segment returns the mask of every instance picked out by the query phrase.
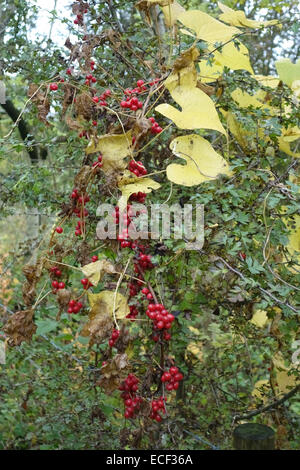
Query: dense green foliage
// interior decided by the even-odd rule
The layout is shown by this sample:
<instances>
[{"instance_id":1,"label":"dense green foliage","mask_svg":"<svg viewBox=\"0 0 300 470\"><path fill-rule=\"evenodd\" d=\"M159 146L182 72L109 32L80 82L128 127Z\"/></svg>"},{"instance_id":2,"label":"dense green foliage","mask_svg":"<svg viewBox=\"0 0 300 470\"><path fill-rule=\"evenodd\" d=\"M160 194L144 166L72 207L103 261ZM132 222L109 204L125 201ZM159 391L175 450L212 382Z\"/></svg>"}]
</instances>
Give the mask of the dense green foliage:
<instances>
[{"instance_id":1,"label":"dense green foliage","mask_svg":"<svg viewBox=\"0 0 300 470\"><path fill-rule=\"evenodd\" d=\"M205 242L202 251L186 251L184 242L173 239L149 242L154 269L145 274L161 302L176 314L170 345L164 353L169 366L175 362L185 376L168 404L168 417L161 423L150 423L145 419L123 420L123 404L117 391L108 396L96 383L101 376L102 361L112 358L106 341L88 346L88 339L80 335L89 313L87 304L79 316L60 312L53 294L40 300L48 292L49 276L41 277L36 287L35 323L38 328L31 341L6 350L6 365L0 365L0 449L124 449L149 448L206 449L217 447L230 450L232 429L243 415L271 402L289 391L274 359L280 354L281 365L290 371L292 389L300 378L299 367L290 363L299 333L299 253L289 251L289 237L295 229L299 212L299 158L295 158L298 146L293 142L291 155L282 152L279 144L283 129L299 126L299 107L290 88L282 83L275 89L260 85L248 71L225 68L221 78L212 84L216 109L231 112L241 126L254 136L245 148L228 127L229 140L215 131L195 130L196 134L208 137L215 150L229 161L233 174L191 187L176 185L167 179L165 171L168 164L178 161L169 148L170 140L192 132L178 129L157 112L153 114L164 130L157 138L143 142L147 146L138 157L162 188L147 195L147 203L197 203L205 205ZM20 113L26 102L23 117L30 132L24 142L4 110L0 112L0 263L0 322L1 332L12 313L25 309L22 292L24 281L23 265L49 253L48 245L51 233L61 219L74 184L74 178L83 165L91 164L93 159L84 155L88 140L78 137L78 129L67 125L62 115L63 92L61 86L52 99L47 125L39 116L36 103L26 103L28 87L63 78L68 81L67 68L72 66L68 48L53 36L52 27L61 23L72 35L72 43L82 39L84 33L73 24L73 14L63 18L54 9L51 13L46 38L31 33L39 17L39 1L34 7L26 0L7 2L2 14L0 76L6 85L8 97ZM151 71L164 78L171 72L174 61L194 43L190 36L171 37L160 29L160 15L150 25L132 2L122 0L108 1L92 0L86 34L102 34L113 29L118 35L114 42L101 44L92 54L96 64L97 86L101 92L110 87L120 100L120 90L131 86L140 78L152 79ZM282 30L272 27L244 35L255 75L276 75L275 63L279 56L296 60L299 56L299 24L294 16L298 2L226 1L231 8L244 10L249 18L282 21ZM63 232L64 263L76 269L66 272L66 288L78 291L82 274L78 271L84 251L115 263L121 273L132 254L129 249L118 250L114 243L103 243L95 238L97 221L96 210L100 202L117 203L119 192L101 173L89 190L90 200L86 245L74 237L74 224L68 221ZM128 322L131 341L126 350L135 373L142 383L151 369L152 393L160 384L159 370L153 360L152 326L148 323ZM278 448L299 449L300 407L296 394L282 405L248 418L269 425L277 430ZM272 114L258 108L239 106L231 94L238 87L253 95L260 90L267 92L269 106L282 110L289 105L290 114ZM98 115L97 135L115 132L120 124L114 114L103 112ZM187 9L197 8L216 17L217 2L181 1ZM266 311L267 320L261 328L251 321L255 312ZM69 80L80 91L86 91L83 75ZM92 292L99 293L114 280L105 277ZM173 102L166 90L163 95L156 96L157 103ZM204 42L197 41L197 46L205 58L210 58ZM28 150L38 149L39 161L33 161ZM258 393L256 383L263 380L269 383ZM90 120L85 120L83 129L92 134ZM146 311L146 303L139 293L141 311ZM114 111L119 109L115 100Z\"/></svg>"}]
</instances>

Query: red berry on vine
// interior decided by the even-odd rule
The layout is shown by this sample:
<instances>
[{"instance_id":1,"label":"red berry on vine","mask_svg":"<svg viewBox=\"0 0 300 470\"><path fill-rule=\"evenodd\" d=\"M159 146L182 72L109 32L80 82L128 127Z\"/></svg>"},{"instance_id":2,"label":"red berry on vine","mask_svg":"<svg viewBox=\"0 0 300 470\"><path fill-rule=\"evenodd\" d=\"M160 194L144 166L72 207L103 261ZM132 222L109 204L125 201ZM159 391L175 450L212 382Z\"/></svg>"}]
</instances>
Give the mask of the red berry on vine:
<instances>
[{"instance_id":1,"label":"red berry on vine","mask_svg":"<svg viewBox=\"0 0 300 470\"><path fill-rule=\"evenodd\" d=\"M59 88L58 87L57 83L50 83L50 86L49 87L51 91L55 91Z\"/></svg>"},{"instance_id":2,"label":"red berry on vine","mask_svg":"<svg viewBox=\"0 0 300 470\"><path fill-rule=\"evenodd\" d=\"M65 283L63 282L59 282L58 287L60 289L64 289L65 287Z\"/></svg>"},{"instance_id":3,"label":"red berry on vine","mask_svg":"<svg viewBox=\"0 0 300 470\"><path fill-rule=\"evenodd\" d=\"M55 228L57 229L55 229L58 234L61 234L63 232L63 228L59 226L57 227Z\"/></svg>"},{"instance_id":4,"label":"red berry on vine","mask_svg":"<svg viewBox=\"0 0 300 470\"><path fill-rule=\"evenodd\" d=\"M59 282L55 280L54 282L53 280L51 284L54 289L57 289L59 285Z\"/></svg>"}]
</instances>

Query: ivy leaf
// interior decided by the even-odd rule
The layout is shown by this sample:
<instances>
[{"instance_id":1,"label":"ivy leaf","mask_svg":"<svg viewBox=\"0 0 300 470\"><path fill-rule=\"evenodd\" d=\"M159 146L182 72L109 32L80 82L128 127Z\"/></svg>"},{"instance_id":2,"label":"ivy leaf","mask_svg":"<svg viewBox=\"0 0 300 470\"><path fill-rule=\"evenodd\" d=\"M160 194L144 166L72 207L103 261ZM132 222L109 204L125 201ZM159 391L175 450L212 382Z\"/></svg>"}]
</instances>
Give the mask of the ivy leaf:
<instances>
[{"instance_id":1,"label":"ivy leaf","mask_svg":"<svg viewBox=\"0 0 300 470\"><path fill-rule=\"evenodd\" d=\"M186 136L178 137L171 142L170 147L174 154L186 161L186 165L176 164L170 164L167 168L167 176L169 180L177 184L188 186L193 186L216 178L221 174L231 175L227 162L216 152L208 141L196 134Z\"/></svg>"}]
</instances>

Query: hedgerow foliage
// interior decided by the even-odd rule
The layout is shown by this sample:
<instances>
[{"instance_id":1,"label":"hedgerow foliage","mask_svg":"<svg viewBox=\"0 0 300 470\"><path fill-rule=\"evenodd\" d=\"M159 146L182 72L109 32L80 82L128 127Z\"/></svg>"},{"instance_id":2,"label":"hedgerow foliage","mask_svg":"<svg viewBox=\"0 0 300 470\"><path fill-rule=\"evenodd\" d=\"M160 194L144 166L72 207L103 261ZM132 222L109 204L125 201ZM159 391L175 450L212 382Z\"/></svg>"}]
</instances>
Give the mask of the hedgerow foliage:
<instances>
[{"instance_id":1,"label":"hedgerow foliage","mask_svg":"<svg viewBox=\"0 0 300 470\"><path fill-rule=\"evenodd\" d=\"M22 39L12 72L16 72L19 63L28 86L27 98L20 99L20 119L26 119L34 130L24 143L46 149L47 158L30 164L18 161L15 153L24 149L14 126L4 122L3 152L14 152L13 162L6 161L2 208L7 218L25 203L39 222L27 240L18 260L20 284L15 288L15 300L6 301L3 325L10 371L0 370L5 391L17 370L25 380L25 393L21 400L18 390L11 406L16 408L19 430L13 434L2 422L2 447L67 448L207 448L217 446L230 449L232 424L251 418L276 427L278 448L297 447L297 417L300 411L294 397L299 387L299 366L294 354L299 333L299 262L300 246L299 189L299 123L300 61L293 63L289 57L275 60L271 74L262 76L245 45L269 31L295 27L290 19L253 20L242 11L219 3L213 11L205 5L197 10L191 1L181 5L175 0L140 0L136 5L113 11L111 4L78 1L72 5L72 35L61 50L49 40L46 50L30 47ZM127 226L132 222L131 204L136 203L203 204L205 209L204 244L201 249L187 250L185 240L166 239L131 240L126 227L116 240L98 240L96 233L100 203L114 204L116 225L123 216ZM23 58L30 53L37 68L26 71ZM9 76L16 89L10 95L20 96L20 77ZM288 407L276 402L293 391ZM61 389L63 397L60 407L54 402ZM26 360L39 372L32 382L32 372ZM274 401L272 411L263 408ZM71 427L64 439L65 424ZM44 411L53 399L53 409ZM12 60L5 56L4 66Z\"/></svg>"}]
</instances>

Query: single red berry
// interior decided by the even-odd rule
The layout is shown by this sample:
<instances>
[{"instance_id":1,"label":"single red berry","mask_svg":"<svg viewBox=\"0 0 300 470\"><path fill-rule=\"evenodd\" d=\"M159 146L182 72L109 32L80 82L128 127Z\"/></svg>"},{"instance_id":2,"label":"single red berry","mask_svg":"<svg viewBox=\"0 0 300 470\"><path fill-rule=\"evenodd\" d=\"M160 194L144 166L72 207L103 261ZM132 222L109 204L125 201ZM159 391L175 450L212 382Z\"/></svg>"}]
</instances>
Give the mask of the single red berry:
<instances>
[{"instance_id":1,"label":"single red berry","mask_svg":"<svg viewBox=\"0 0 300 470\"><path fill-rule=\"evenodd\" d=\"M55 228L57 229L55 229L58 234L61 234L63 232L63 228L59 226L57 227Z\"/></svg>"},{"instance_id":2,"label":"single red berry","mask_svg":"<svg viewBox=\"0 0 300 470\"><path fill-rule=\"evenodd\" d=\"M65 283L63 282L59 282L58 287L60 289L64 289L65 287Z\"/></svg>"},{"instance_id":3,"label":"single red berry","mask_svg":"<svg viewBox=\"0 0 300 470\"><path fill-rule=\"evenodd\" d=\"M49 87L51 91L55 91L59 88L58 87L57 83L50 83L50 86Z\"/></svg>"},{"instance_id":4,"label":"single red berry","mask_svg":"<svg viewBox=\"0 0 300 470\"><path fill-rule=\"evenodd\" d=\"M57 289L59 285L59 282L55 280L54 282L53 280L51 284L54 289Z\"/></svg>"}]
</instances>

